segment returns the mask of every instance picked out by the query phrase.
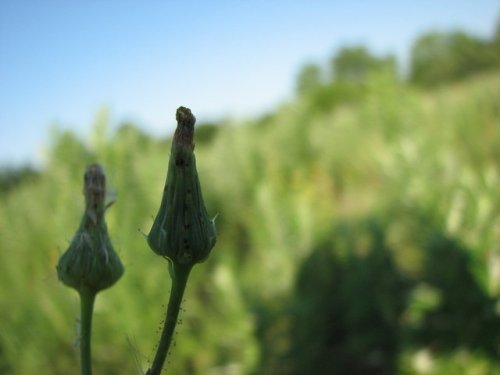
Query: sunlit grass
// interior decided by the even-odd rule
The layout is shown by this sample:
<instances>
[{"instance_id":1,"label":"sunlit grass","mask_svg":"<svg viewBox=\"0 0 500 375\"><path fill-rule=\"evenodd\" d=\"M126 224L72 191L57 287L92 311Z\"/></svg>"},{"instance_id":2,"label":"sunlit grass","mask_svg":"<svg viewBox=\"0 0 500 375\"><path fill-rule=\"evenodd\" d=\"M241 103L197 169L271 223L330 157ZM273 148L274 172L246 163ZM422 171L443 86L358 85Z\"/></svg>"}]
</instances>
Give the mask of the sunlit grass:
<instances>
[{"instance_id":1,"label":"sunlit grass","mask_svg":"<svg viewBox=\"0 0 500 375\"><path fill-rule=\"evenodd\" d=\"M267 124L250 121L243 124L222 124L213 140L197 145L196 153L208 211L218 214L218 244L207 264L197 270L188 286L180 330L183 339L172 349L171 373L223 373L227 368L243 374L281 368L287 374L286 351L292 344L289 310L282 309L294 296L299 270L315 249L337 237L336 224L376 216L384 225L387 241L399 270L418 284L425 270L424 244L438 231L460 242L471 256L470 270L488 298L499 298L499 273L487 265L498 250L499 217L500 113L500 75L490 75L428 93L420 92L380 77L373 78L367 97L360 102L319 114L308 113L308 106L299 100L279 109ZM122 280L97 301L93 345L95 373L112 374L137 373L135 355L144 370L152 356L152 336L163 318L162 302L170 286L164 276L166 264L159 262L146 245L143 234L149 230L162 193L169 144L144 137L132 127L110 133L106 116L100 115L88 141L60 131L54 134L44 170L39 179L25 183L0 200L0 372L14 374L79 374L78 349L74 346L78 299L56 282L55 265L70 240L82 209L81 172L87 163L97 161L105 166L118 198L107 217L109 231L127 271ZM477 375L498 371L498 365L474 350L457 348L432 358L431 374L452 374L471 363ZM401 353L401 373L418 374L427 347L405 348ZM421 313L421 304L413 303L408 314L409 324ZM280 343L276 353L266 349L266 343ZM358 241L356 246L369 248L369 242ZM333 249L342 257L343 246Z\"/></svg>"}]
</instances>

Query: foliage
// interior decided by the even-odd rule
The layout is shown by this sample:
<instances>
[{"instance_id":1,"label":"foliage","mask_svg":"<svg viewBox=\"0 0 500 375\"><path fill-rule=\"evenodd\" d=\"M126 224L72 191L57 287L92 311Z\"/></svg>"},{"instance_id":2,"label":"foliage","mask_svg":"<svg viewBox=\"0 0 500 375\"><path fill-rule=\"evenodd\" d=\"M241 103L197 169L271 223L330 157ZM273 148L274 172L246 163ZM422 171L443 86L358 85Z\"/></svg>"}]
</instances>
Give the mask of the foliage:
<instances>
[{"instance_id":1,"label":"foliage","mask_svg":"<svg viewBox=\"0 0 500 375\"><path fill-rule=\"evenodd\" d=\"M304 66L299 73L297 80L297 89L298 94L302 95L310 93L320 87L322 83L321 70L319 66L311 63Z\"/></svg>"},{"instance_id":2,"label":"foliage","mask_svg":"<svg viewBox=\"0 0 500 375\"><path fill-rule=\"evenodd\" d=\"M346 82L354 84L358 84L366 82L370 73L386 70L395 75L396 73L396 62L394 56L377 57L373 55L363 46L358 46L354 47L344 47L332 58L332 70L335 81Z\"/></svg>"},{"instance_id":3,"label":"foliage","mask_svg":"<svg viewBox=\"0 0 500 375\"><path fill-rule=\"evenodd\" d=\"M294 296L290 305L291 327L289 333L291 345L286 357L289 363L288 373L297 374L394 374L397 368L398 352L402 345L402 330L401 317L404 312L409 290L409 281L397 268L391 253L386 244L385 233L376 221L358 225L340 224L324 245L313 251L300 267L297 277Z\"/></svg>"},{"instance_id":4,"label":"foliage","mask_svg":"<svg viewBox=\"0 0 500 375\"><path fill-rule=\"evenodd\" d=\"M363 46L343 47L331 58L331 65L327 71L322 71L319 65L311 63L305 65L300 71L297 80L297 86L296 90L299 96L307 98L310 111L324 113L341 104L358 102L365 96L367 89L366 85L372 75L384 75L397 80L396 61L394 56L377 57ZM330 79L325 79L326 75Z\"/></svg>"},{"instance_id":5,"label":"foliage","mask_svg":"<svg viewBox=\"0 0 500 375\"><path fill-rule=\"evenodd\" d=\"M500 48L498 37L491 41L478 38L459 31L446 33L432 32L421 36L414 44L412 48L410 75L410 81L422 86L433 86L466 78L476 73L500 68Z\"/></svg>"},{"instance_id":6,"label":"foliage","mask_svg":"<svg viewBox=\"0 0 500 375\"><path fill-rule=\"evenodd\" d=\"M500 19L492 39L482 39L461 31L445 32L429 32L419 37L413 44L411 51L409 71L406 81L417 86L429 88L452 82L456 82L481 73L494 71L500 69ZM364 98L367 90L366 86L373 76L382 75L396 81L400 80L396 58L392 55L378 56L362 45L344 47L339 50L331 57L329 66L325 69L316 63L310 62L302 67L296 79L296 91L298 96L308 98L311 111L324 113L339 105L347 103L356 103Z\"/></svg>"},{"instance_id":7,"label":"foliage","mask_svg":"<svg viewBox=\"0 0 500 375\"><path fill-rule=\"evenodd\" d=\"M38 176L38 172L30 166L22 166L20 167L4 167L0 169L0 194L3 195L14 189L21 184L34 179Z\"/></svg>"}]
</instances>

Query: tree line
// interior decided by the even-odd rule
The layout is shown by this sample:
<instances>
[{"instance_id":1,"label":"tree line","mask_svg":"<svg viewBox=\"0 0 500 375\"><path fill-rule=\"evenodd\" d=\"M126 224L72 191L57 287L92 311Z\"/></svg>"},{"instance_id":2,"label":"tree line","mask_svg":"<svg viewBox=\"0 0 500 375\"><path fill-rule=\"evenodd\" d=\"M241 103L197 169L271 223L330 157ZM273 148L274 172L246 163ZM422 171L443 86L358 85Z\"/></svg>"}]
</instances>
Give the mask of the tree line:
<instances>
[{"instance_id":1,"label":"tree line","mask_svg":"<svg viewBox=\"0 0 500 375\"><path fill-rule=\"evenodd\" d=\"M299 72L296 82L296 91L299 96L311 96L317 108L321 109L340 102L348 102L358 99L363 96L364 87L368 77L376 73L383 73L391 77L421 88L430 88L465 79L478 73L494 70L500 68L500 20L492 37L487 39L481 38L459 30L447 32L432 31L422 35L412 44L407 76L402 79L398 71L398 65L396 57L392 54L378 56L362 45L344 47L332 56L326 68L316 63L309 63L303 66Z\"/></svg>"}]
</instances>

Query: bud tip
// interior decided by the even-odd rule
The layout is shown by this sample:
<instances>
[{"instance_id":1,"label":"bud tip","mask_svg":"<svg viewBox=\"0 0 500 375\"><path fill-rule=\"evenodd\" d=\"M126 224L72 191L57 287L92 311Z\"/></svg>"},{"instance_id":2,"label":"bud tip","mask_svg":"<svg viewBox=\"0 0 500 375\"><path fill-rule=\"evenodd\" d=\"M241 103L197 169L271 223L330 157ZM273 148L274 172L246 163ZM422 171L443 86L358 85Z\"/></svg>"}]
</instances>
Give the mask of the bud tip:
<instances>
[{"instance_id":1,"label":"bud tip","mask_svg":"<svg viewBox=\"0 0 500 375\"><path fill-rule=\"evenodd\" d=\"M194 147L193 143L194 135L194 126L196 119L189 108L188 108L182 106L177 109L176 115L176 119L178 123L174 136L173 142L178 145L188 145Z\"/></svg>"}]
</instances>

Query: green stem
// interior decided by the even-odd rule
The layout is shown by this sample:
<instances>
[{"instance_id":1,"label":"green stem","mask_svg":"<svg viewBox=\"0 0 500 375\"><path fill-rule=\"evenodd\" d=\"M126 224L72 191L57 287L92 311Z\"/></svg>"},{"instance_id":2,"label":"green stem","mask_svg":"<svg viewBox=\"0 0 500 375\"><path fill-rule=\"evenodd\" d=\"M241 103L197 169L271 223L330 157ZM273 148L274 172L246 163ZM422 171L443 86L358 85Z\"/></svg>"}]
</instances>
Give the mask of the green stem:
<instances>
[{"instance_id":1,"label":"green stem","mask_svg":"<svg viewBox=\"0 0 500 375\"><path fill-rule=\"evenodd\" d=\"M80 344L81 358L81 375L92 375L91 356L91 332L93 309L96 293L83 286L80 291L81 313L81 340Z\"/></svg>"},{"instance_id":2,"label":"green stem","mask_svg":"<svg viewBox=\"0 0 500 375\"><path fill-rule=\"evenodd\" d=\"M189 275L193 265L185 266L173 264L172 283L171 292L167 309L166 317L163 328L159 345L152 364L151 368L147 371L146 375L160 375L165 362L177 322L181 304Z\"/></svg>"}]
</instances>

